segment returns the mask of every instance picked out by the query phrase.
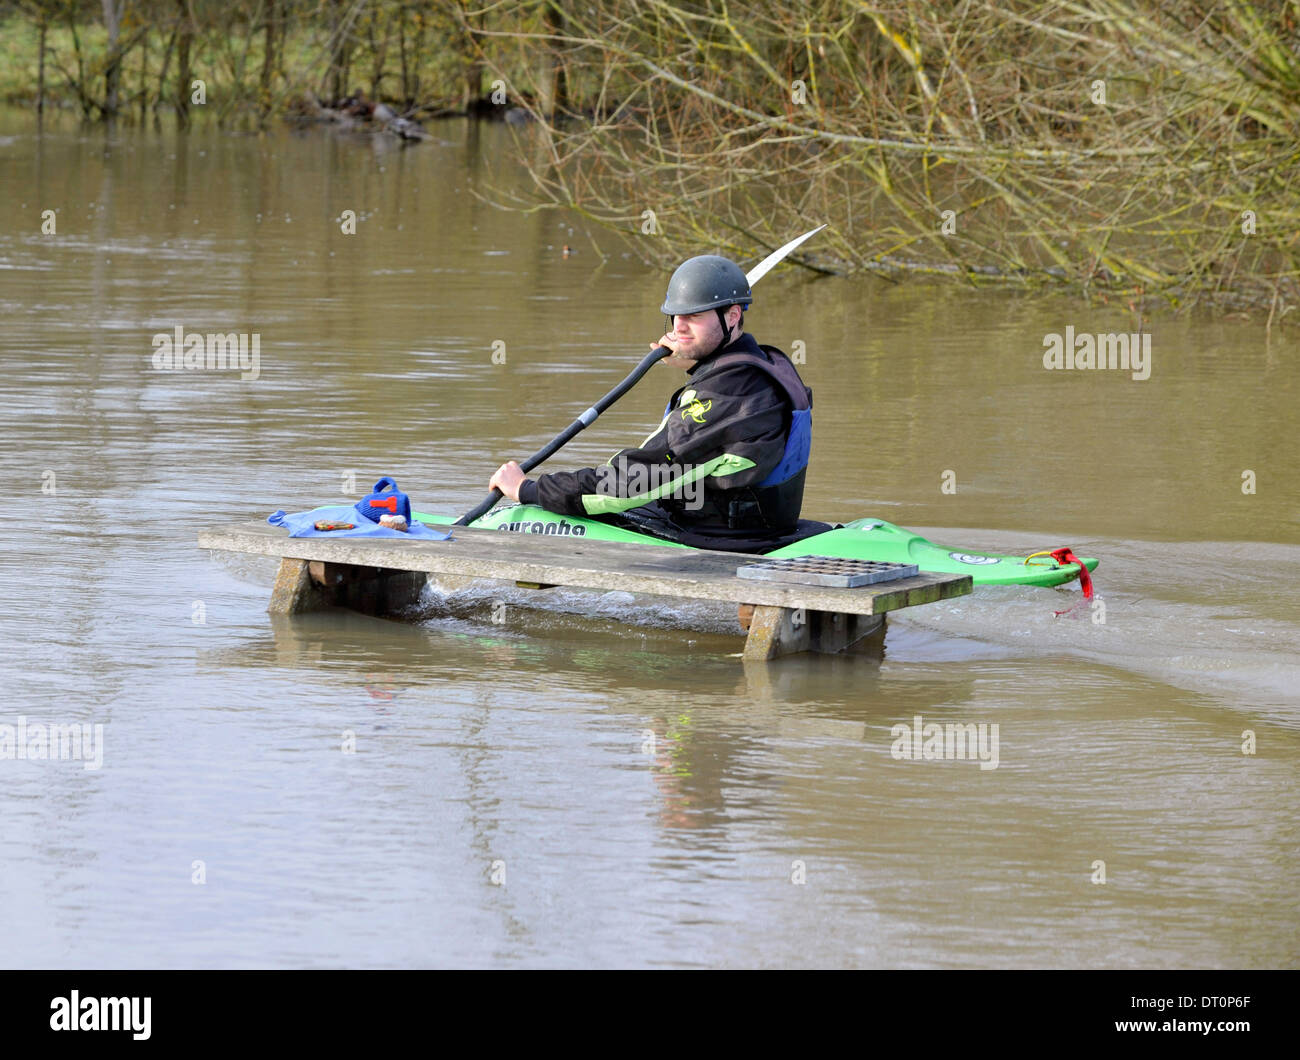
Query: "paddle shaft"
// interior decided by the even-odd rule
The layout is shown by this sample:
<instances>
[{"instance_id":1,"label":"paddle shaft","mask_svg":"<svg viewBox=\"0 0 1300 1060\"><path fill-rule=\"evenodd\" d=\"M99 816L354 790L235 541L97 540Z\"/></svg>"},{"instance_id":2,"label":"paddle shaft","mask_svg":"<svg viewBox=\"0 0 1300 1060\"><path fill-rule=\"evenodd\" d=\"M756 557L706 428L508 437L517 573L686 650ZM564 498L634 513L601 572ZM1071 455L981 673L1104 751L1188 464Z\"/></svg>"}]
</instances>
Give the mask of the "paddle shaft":
<instances>
[{"instance_id":1,"label":"paddle shaft","mask_svg":"<svg viewBox=\"0 0 1300 1060\"><path fill-rule=\"evenodd\" d=\"M583 413L564 430L541 449L520 463L521 469L526 472L541 464L597 419L601 414L633 387L652 366L673 353L668 348L657 345L626 378ZM462 526L469 525L492 509L504 495L494 488L484 501L453 524Z\"/></svg>"}]
</instances>

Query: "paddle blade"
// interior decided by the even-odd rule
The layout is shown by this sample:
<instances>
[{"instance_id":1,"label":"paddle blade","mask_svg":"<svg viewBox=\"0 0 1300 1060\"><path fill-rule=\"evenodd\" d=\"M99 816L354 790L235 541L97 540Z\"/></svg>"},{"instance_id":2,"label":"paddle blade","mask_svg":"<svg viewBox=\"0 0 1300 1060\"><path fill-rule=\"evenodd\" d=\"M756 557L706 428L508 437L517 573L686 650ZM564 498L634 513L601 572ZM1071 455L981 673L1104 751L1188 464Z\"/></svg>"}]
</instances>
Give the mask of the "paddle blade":
<instances>
[{"instance_id":1,"label":"paddle blade","mask_svg":"<svg viewBox=\"0 0 1300 1060\"><path fill-rule=\"evenodd\" d=\"M822 224L791 241L770 254L745 274L751 288L777 264L802 244L825 228L828 224Z\"/></svg>"}]
</instances>

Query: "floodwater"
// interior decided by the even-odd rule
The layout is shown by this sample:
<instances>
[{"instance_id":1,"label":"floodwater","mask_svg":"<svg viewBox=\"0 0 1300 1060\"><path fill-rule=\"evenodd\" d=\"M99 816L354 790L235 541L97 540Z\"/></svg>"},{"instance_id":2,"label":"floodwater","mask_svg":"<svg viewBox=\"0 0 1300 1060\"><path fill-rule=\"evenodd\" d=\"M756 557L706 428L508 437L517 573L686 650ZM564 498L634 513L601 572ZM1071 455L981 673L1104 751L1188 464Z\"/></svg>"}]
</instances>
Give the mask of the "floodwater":
<instances>
[{"instance_id":1,"label":"floodwater","mask_svg":"<svg viewBox=\"0 0 1300 1060\"><path fill-rule=\"evenodd\" d=\"M487 200L527 185L509 129L448 123L412 150L319 131L249 135L47 125L0 114L0 467L10 513L0 550L3 711L0 733L0 965L24 967L744 966L1269 967L1300 964L1300 652L1296 330L1235 318L1151 316L1151 374L1043 368L1046 334L1136 332L1133 313L1061 297L773 273L746 321L759 340L802 352L817 406L805 515L833 520L880 516L957 548L1028 552L1066 545L1098 558L1099 608L1056 619L1079 590L993 589L892 617L882 649L853 657L799 657L748 667L726 608L618 594L432 589L419 615L400 622L334 612L275 621L265 613L274 563L196 549L199 529L343 500L390 473L424 511L463 512L480 499L498 462L530 453L614 383L662 332L663 273L640 264L619 241L559 212L507 213ZM591 465L648 433L680 374L663 366L555 460L555 467ZM259 335L257 372L159 370L153 337L176 329ZM997 727L996 761L896 759L892 727L932 722ZM86 761L17 757L19 726L84 725Z\"/></svg>"}]
</instances>

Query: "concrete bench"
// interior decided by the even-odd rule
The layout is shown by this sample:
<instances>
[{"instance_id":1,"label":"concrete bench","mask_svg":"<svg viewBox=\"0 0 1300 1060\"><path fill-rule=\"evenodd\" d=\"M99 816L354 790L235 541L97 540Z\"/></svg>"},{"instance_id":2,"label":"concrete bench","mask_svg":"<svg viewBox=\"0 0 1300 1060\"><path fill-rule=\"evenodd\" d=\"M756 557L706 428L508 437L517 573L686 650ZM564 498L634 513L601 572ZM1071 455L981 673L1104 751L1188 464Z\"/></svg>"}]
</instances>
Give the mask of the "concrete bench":
<instances>
[{"instance_id":1,"label":"concrete bench","mask_svg":"<svg viewBox=\"0 0 1300 1060\"><path fill-rule=\"evenodd\" d=\"M558 586L643 593L686 599L737 603L741 625L748 633L743 654L746 660L767 660L795 652L839 652L884 628L884 613L971 593L973 579L963 575L927 574L860 588L832 588L740 579L735 568L755 561L755 556L456 527L448 541L350 538L290 538L285 530L257 521L199 533L199 548L267 555L281 559L268 611L289 615L338 605L378 616L400 610L417 602L429 574L507 580L525 588L544 589Z\"/></svg>"}]
</instances>

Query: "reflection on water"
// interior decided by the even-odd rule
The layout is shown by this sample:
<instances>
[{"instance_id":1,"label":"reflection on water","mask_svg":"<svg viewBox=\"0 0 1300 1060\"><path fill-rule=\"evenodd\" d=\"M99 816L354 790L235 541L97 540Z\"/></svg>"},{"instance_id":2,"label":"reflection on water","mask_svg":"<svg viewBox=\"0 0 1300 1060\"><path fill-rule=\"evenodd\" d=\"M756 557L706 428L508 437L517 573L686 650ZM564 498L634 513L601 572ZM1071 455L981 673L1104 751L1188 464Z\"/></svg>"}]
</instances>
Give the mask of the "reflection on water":
<instances>
[{"instance_id":1,"label":"reflection on water","mask_svg":"<svg viewBox=\"0 0 1300 1060\"><path fill-rule=\"evenodd\" d=\"M432 145L381 153L324 135L254 137L53 128L40 139L13 113L0 118L0 463L15 513L2 535L5 717L104 725L104 764L1 759L0 927L13 965L1267 966L1296 962L1297 621L1285 589L1300 572L1290 450L1298 368L1261 329L1234 320L1154 319L1151 379L1042 370L1045 333L1132 331L1126 313L1055 299L771 275L748 319L761 341L804 346L818 419L806 514L838 519L877 514L955 546L1021 553L1064 544L1098 557L1106 624L1052 619L1077 590L992 589L894 617L882 645L857 655L743 665L732 612L688 601L482 586L431 591L420 614L399 622L337 612L276 619L264 614L274 563L195 550L198 528L339 500L391 473L425 510L464 511L479 500L497 463L534 449L615 381L661 330L659 276L580 222L497 211L470 191L514 178L509 131L447 124ZM259 333L261 374L153 370L151 336L173 330ZM562 464L593 463L646 434L679 376L661 368L566 450ZM1000 766L891 758L892 725L999 724ZM42 210L56 210L57 236L40 235ZM354 209L358 234L346 237L335 219Z\"/></svg>"}]
</instances>

